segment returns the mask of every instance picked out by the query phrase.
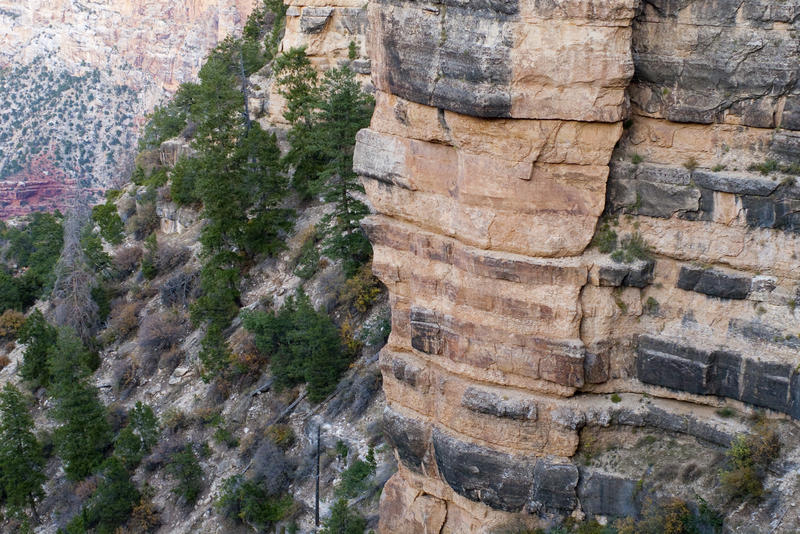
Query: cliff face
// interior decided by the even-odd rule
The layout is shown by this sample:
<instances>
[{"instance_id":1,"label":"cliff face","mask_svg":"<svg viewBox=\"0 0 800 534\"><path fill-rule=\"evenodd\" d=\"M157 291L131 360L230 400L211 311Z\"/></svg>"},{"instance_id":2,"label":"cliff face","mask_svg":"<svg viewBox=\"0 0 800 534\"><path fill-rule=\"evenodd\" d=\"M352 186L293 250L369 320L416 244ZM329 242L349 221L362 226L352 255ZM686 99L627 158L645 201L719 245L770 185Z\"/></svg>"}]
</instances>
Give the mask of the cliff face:
<instances>
[{"instance_id":1,"label":"cliff face","mask_svg":"<svg viewBox=\"0 0 800 534\"><path fill-rule=\"evenodd\" d=\"M149 111L181 83L194 78L209 50L230 33L236 33L252 9L256 0L217 1L201 0L166 2L148 0L112 1L35 0L23 2L0 0L0 175L0 181L8 182L0 193L0 218L41 210L65 207L74 191L62 195L58 192L77 184L84 189L105 189L129 178L136 137ZM18 201L18 191L26 191L26 200ZM46 154L46 167L41 165L42 156ZM54 172L38 172L50 166Z\"/></svg>"},{"instance_id":2,"label":"cliff face","mask_svg":"<svg viewBox=\"0 0 800 534\"><path fill-rule=\"evenodd\" d=\"M374 269L392 293L393 327L389 343L380 355L388 406L384 425L401 461L400 471L385 486L380 515L383 532L490 531L520 521L534 526L555 516L636 515L647 496L701 496L719 506L718 472L722 453L734 435L748 429L743 418L722 417L714 410L720 406L750 414L755 408L780 421L786 454L793 459L798 454L791 420L800 418L797 302L800 241L799 58L794 35L800 23L800 2L685 0L446 2L374 1L370 3L368 45L378 103L370 128L359 133L355 164L376 214L365 224L375 249ZM799 522L786 466L772 474L768 484L778 489L772 507L741 507L727 516L733 529L772 521L775 531L789 531ZM595 235L617 242L616 260L635 255L643 240L652 252L628 263L616 261L589 245Z\"/></svg>"}]
</instances>

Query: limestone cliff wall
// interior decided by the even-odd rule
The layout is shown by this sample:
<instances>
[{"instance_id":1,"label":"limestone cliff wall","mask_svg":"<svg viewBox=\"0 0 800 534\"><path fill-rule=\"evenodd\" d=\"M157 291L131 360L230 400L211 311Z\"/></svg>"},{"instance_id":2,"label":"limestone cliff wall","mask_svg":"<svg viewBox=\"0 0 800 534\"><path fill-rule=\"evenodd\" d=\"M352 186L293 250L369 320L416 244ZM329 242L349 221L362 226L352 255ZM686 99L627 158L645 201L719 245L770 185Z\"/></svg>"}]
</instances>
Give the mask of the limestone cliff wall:
<instances>
[{"instance_id":1,"label":"limestone cliff wall","mask_svg":"<svg viewBox=\"0 0 800 534\"><path fill-rule=\"evenodd\" d=\"M486 532L520 522L534 527L563 515L636 515L645 497L672 494L721 502L716 472L732 436L747 429L745 418L720 416L714 409L726 405L743 414L762 409L783 426L787 459L797 456L794 419L800 418L800 327L795 310L800 294L800 184L798 53L800 2L759 0L533 0L442 2L375 0L368 5L368 42L377 106L370 128L359 133L355 164L375 213L365 225L375 250L374 270L391 292L393 330L381 359L387 403L384 426L402 464L381 497L381 529L385 532ZM785 470L778 469L769 483L779 488L773 510L746 506L728 515L733 531L761 521L787 533L800 521ZM611 230L620 244L641 238L651 248L651 259L622 263L590 246L594 234Z\"/></svg>"}]
</instances>

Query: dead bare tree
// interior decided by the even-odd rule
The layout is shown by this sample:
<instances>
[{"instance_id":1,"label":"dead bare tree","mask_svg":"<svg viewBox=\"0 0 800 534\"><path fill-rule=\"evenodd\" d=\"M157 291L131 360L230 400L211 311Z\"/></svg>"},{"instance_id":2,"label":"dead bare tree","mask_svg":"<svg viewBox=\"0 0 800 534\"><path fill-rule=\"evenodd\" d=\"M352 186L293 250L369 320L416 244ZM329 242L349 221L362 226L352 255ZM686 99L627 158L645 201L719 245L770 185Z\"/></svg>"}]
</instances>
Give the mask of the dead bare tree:
<instances>
[{"instance_id":1,"label":"dead bare tree","mask_svg":"<svg viewBox=\"0 0 800 534\"><path fill-rule=\"evenodd\" d=\"M54 320L58 325L71 327L85 343L89 341L96 331L98 324L98 307L91 295L92 289L96 282L96 276L86 257L81 241L82 233L89 220L90 209L86 195L79 191L75 196L75 200L68 210L64 223L64 236L62 253L56 266L56 280L53 292L53 300L55 305Z\"/></svg>"}]
</instances>

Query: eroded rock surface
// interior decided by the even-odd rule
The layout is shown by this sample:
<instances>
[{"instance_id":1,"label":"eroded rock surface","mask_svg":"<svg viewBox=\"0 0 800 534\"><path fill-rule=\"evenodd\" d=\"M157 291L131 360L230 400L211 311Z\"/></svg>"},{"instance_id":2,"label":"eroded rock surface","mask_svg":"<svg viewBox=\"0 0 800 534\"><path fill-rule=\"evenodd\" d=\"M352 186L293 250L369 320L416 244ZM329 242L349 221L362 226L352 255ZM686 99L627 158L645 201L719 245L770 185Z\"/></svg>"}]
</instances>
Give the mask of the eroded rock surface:
<instances>
[{"instance_id":1,"label":"eroded rock surface","mask_svg":"<svg viewBox=\"0 0 800 534\"><path fill-rule=\"evenodd\" d=\"M723 405L745 414L759 407L789 429L800 415L796 300L800 294L800 188L792 178L800 173L796 28L800 3L757 0L599 1L417 2L376 0L368 5L368 45L377 105L370 128L359 133L354 163L375 213L363 224L374 246L374 270L391 292L392 333L381 357L387 403L386 428L402 462L382 500L381 530L393 533L396 525L430 528L420 518L430 509L445 532L487 532L520 521L535 528L563 515L636 516L646 496L707 497L724 450L747 425L714 412ZM775 504L783 514L771 527L788 533L800 519L788 491ZM734 530L766 511L736 511L727 519ZM613 257L590 245L595 235L622 250ZM653 437L635 447L637 431ZM607 439L608 450L588 452ZM623 263L632 254L648 257Z\"/></svg>"}]
</instances>

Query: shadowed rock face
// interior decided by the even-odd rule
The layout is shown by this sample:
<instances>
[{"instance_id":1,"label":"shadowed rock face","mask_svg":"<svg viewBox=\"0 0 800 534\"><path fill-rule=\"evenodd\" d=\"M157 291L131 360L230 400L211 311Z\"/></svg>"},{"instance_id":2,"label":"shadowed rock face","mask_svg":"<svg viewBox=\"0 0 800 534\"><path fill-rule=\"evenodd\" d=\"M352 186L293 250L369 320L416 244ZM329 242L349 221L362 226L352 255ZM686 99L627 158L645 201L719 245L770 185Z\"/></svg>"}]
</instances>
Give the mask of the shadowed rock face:
<instances>
[{"instance_id":1,"label":"shadowed rock face","mask_svg":"<svg viewBox=\"0 0 800 534\"><path fill-rule=\"evenodd\" d=\"M575 511L606 516L637 515L650 489L637 482L651 473L637 470L637 431L679 441L692 458L714 458L743 427L713 411L726 400L797 417L800 413L795 306L800 299L797 185L790 180L800 136L794 129L797 58L791 32L800 17L800 3L755 0L609 1L422 2L377 0L368 5L369 46L377 106L370 127L358 134L354 163L374 212L362 225L374 246L373 268L392 294L392 333L381 357L387 403L386 429L402 464L381 501L381 531L424 531L432 525L422 519L446 503L447 514L434 525L455 532L488 532L520 520L532 528ZM632 461L585 467L594 432L614 434L613 447L625 447ZM714 484L689 472L668 488L690 501ZM675 458L666 453L647 456L648 469L668 468ZM612 256L590 245L594 238L620 253ZM782 519L778 531L791 532L795 515Z\"/></svg>"},{"instance_id":2,"label":"shadowed rock face","mask_svg":"<svg viewBox=\"0 0 800 534\"><path fill-rule=\"evenodd\" d=\"M500 117L611 121L619 120L624 114L624 89L632 74L630 21L636 1L626 0L552 3L527 0L428 3L384 0L369 5L372 33L371 52L376 63L375 82L379 89L414 102L478 117Z\"/></svg>"},{"instance_id":3,"label":"shadowed rock face","mask_svg":"<svg viewBox=\"0 0 800 534\"><path fill-rule=\"evenodd\" d=\"M800 93L797 74L800 58L797 40L791 36L798 28L799 3L795 1L775 2L768 0L698 0L687 2L659 0L646 3L637 23L633 44L636 78L631 95L635 103L648 113L656 113L672 121L710 124L728 116L736 116L744 125L771 129L781 119L787 128L798 129L797 112ZM672 91L664 93L662 87L673 87Z\"/></svg>"},{"instance_id":4,"label":"shadowed rock face","mask_svg":"<svg viewBox=\"0 0 800 534\"><path fill-rule=\"evenodd\" d=\"M455 492L471 500L484 503L493 508L508 511L520 511L526 503L532 487L535 459L518 458L453 438L435 429L433 436L433 441L438 469L444 479Z\"/></svg>"}]
</instances>

